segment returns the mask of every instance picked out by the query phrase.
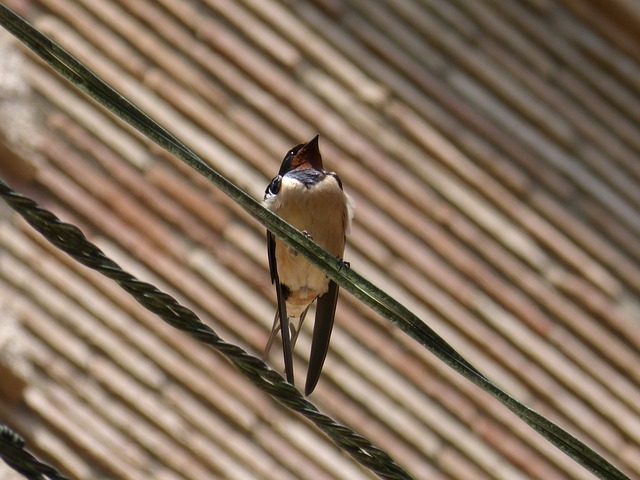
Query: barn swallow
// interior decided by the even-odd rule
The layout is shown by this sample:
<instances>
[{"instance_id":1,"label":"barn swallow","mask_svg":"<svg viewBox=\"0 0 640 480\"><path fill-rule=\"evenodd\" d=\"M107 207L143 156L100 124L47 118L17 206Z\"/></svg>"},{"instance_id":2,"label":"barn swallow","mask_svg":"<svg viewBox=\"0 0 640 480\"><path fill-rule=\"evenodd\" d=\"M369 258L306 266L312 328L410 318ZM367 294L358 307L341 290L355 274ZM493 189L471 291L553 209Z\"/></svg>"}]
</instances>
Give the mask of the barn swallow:
<instances>
[{"instance_id":1,"label":"barn swallow","mask_svg":"<svg viewBox=\"0 0 640 480\"><path fill-rule=\"evenodd\" d=\"M353 205L349 196L344 192L341 180L336 173L324 170L318 143L318 135L307 143L295 146L285 155L278 174L270 183L265 192L263 205L278 215L337 258L342 258L353 215ZM316 312L308 370L305 388L305 395L312 393L318 381L326 356L333 326L338 294L338 285L294 250L267 230L268 258L272 284L276 285L277 309L272 330L264 352L265 358L280 330L282 337L286 380L293 385L293 349L309 307L317 299Z\"/></svg>"}]
</instances>

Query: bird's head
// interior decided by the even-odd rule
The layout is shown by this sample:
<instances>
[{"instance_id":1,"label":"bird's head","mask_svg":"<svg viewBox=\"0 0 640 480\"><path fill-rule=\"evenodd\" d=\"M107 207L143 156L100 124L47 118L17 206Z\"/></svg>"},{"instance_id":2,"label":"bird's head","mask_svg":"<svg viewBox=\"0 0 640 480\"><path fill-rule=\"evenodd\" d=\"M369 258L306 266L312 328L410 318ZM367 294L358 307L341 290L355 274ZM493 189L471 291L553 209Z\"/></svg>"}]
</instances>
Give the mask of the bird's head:
<instances>
[{"instance_id":1,"label":"bird's head","mask_svg":"<svg viewBox=\"0 0 640 480\"><path fill-rule=\"evenodd\" d=\"M317 135L307 143L297 145L287 152L283 160L279 173L279 175L283 175L293 170L300 169L305 169L312 168L318 170L323 170L323 165L318 143L319 136Z\"/></svg>"}]
</instances>

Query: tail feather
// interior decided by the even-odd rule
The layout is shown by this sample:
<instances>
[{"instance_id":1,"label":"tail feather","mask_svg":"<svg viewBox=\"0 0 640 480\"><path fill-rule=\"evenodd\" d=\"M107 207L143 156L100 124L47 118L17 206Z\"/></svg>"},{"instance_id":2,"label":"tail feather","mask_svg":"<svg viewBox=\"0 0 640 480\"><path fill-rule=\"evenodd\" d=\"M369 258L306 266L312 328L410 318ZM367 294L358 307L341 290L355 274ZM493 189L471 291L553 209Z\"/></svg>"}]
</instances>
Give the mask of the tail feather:
<instances>
[{"instance_id":1,"label":"tail feather","mask_svg":"<svg viewBox=\"0 0 640 480\"><path fill-rule=\"evenodd\" d=\"M329 281L329 292L318 298L309 364L305 388L305 395L310 395L316 387L327 354L333 326L338 296L339 286L333 281Z\"/></svg>"}]
</instances>

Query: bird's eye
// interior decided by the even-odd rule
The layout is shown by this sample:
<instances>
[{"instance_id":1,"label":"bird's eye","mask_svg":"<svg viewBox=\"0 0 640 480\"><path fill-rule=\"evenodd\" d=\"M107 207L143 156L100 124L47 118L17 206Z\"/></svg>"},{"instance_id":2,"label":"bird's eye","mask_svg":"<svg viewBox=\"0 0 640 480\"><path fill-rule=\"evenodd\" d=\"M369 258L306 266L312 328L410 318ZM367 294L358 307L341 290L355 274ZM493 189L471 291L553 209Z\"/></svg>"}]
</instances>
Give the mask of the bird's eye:
<instances>
[{"instance_id":1,"label":"bird's eye","mask_svg":"<svg viewBox=\"0 0 640 480\"><path fill-rule=\"evenodd\" d=\"M305 144L300 144L298 145L297 145L290 150L285 157L287 159L288 159L292 160L295 156L302 148L304 145Z\"/></svg>"},{"instance_id":2,"label":"bird's eye","mask_svg":"<svg viewBox=\"0 0 640 480\"><path fill-rule=\"evenodd\" d=\"M265 193L265 197L268 195L277 195L280 190L281 185L282 181L282 176L278 175L271 181L267 188Z\"/></svg>"},{"instance_id":3,"label":"bird's eye","mask_svg":"<svg viewBox=\"0 0 640 480\"><path fill-rule=\"evenodd\" d=\"M299 144L288 151L284 158L280 168L279 175L283 175L291 169L292 165L294 159L296 154L301 150L304 144Z\"/></svg>"}]
</instances>

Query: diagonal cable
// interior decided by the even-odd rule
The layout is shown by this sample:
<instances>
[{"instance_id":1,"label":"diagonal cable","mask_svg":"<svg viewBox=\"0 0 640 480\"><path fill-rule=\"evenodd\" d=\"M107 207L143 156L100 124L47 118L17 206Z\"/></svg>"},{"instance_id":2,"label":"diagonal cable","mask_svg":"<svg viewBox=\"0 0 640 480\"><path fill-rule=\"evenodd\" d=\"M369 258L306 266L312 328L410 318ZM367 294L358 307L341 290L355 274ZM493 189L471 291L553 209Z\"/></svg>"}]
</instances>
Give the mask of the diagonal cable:
<instances>
[{"instance_id":1,"label":"diagonal cable","mask_svg":"<svg viewBox=\"0 0 640 480\"><path fill-rule=\"evenodd\" d=\"M256 386L270 395L280 403L306 417L333 440L335 444L344 450L365 467L385 479L407 480L413 478L395 462L387 453L359 434L322 413L292 385L285 381L281 375L267 366L262 360L248 353L238 346L225 342L207 325L202 322L193 311L180 304L171 296L161 291L154 286L138 279L122 269L95 245L87 240L83 233L73 225L63 222L52 213L12 189L0 178L0 196L35 229L54 245L82 264L97 271L116 282L142 305L175 328L212 347L223 355Z\"/></svg>"},{"instance_id":2,"label":"diagonal cable","mask_svg":"<svg viewBox=\"0 0 640 480\"><path fill-rule=\"evenodd\" d=\"M599 478L610 480L628 480L627 476L588 446L543 416L523 404L496 385L474 367L423 321L396 300L338 260L272 212L262 207L257 201L213 169L178 140L124 97L114 90L74 57L5 6L0 4L0 23L59 73L106 108L200 173L231 198L246 211L286 243L304 256L343 288L402 330L457 372L493 396L554 445Z\"/></svg>"},{"instance_id":3,"label":"diagonal cable","mask_svg":"<svg viewBox=\"0 0 640 480\"><path fill-rule=\"evenodd\" d=\"M0 424L0 456L5 462L9 466L30 480L45 480L45 477L54 480L70 480L53 468L41 462L25 450L25 442L23 438L7 426Z\"/></svg>"}]
</instances>

